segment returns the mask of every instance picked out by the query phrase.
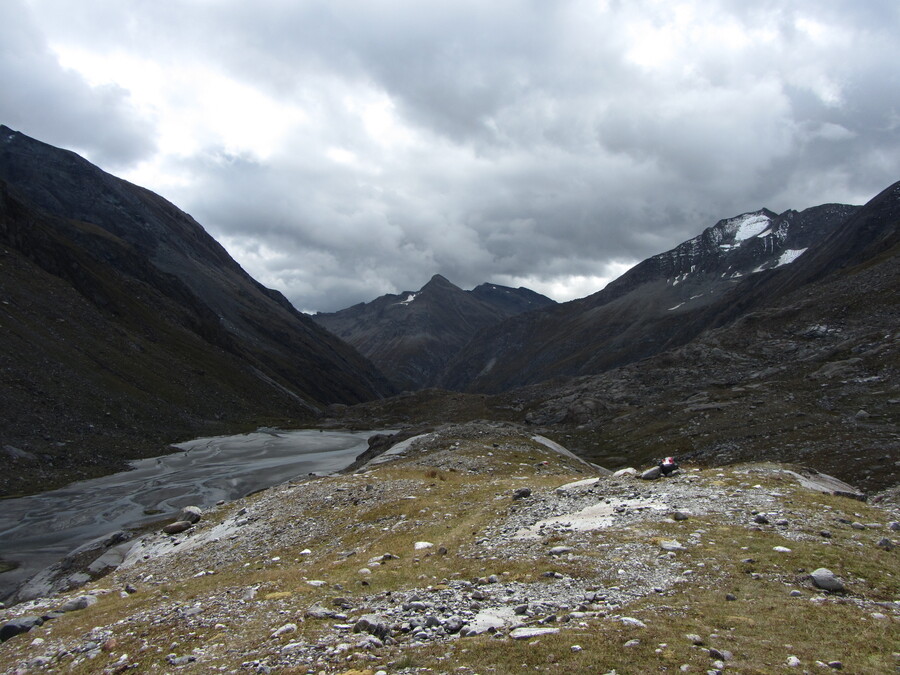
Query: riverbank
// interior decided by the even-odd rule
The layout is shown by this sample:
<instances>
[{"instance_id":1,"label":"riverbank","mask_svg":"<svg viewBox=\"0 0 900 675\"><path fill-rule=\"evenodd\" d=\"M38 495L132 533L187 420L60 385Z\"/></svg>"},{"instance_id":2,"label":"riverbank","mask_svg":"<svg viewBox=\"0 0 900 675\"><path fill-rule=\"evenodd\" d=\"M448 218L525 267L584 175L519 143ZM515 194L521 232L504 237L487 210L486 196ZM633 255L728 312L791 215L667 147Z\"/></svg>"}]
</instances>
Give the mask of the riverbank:
<instances>
[{"instance_id":1,"label":"riverbank","mask_svg":"<svg viewBox=\"0 0 900 675\"><path fill-rule=\"evenodd\" d=\"M178 512L183 506L194 505L206 508L300 476L329 474L343 469L368 447L367 440L374 432L262 429L248 434L202 438L175 445L179 452L132 462L131 470L75 483L59 489L26 497L4 500L0 512L0 557L14 568L0 575L0 600L6 601L24 581L61 560L83 545L113 537L116 545L128 538L127 530L137 528ZM38 597L50 591L44 581L19 593L18 600ZM72 582L85 580L81 575Z\"/></svg>"}]
</instances>

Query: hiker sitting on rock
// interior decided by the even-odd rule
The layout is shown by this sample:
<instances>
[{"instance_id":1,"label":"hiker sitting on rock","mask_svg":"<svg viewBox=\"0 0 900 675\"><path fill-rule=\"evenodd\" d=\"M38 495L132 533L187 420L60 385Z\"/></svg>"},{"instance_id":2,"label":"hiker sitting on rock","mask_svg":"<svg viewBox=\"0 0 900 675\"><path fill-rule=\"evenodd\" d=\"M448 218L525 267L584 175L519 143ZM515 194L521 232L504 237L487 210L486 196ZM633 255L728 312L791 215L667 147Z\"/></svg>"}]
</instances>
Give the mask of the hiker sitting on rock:
<instances>
[{"instance_id":1,"label":"hiker sitting on rock","mask_svg":"<svg viewBox=\"0 0 900 675\"><path fill-rule=\"evenodd\" d=\"M660 471L663 476L668 476L679 468L678 464L675 462L674 457L666 457L659 465Z\"/></svg>"}]
</instances>

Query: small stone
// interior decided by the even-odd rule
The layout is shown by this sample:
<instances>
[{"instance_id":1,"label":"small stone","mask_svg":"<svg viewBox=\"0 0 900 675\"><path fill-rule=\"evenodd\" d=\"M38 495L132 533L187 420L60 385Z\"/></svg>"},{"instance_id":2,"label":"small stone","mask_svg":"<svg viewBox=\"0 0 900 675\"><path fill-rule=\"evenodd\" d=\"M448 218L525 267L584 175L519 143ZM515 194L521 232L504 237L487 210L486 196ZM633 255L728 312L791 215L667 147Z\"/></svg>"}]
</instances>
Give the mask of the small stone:
<instances>
[{"instance_id":1,"label":"small stone","mask_svg":"<svg viewBox=\"0 0 900 675\"><path fill-rule=\"evenodd\" d=\"M646 628L646 624L642 621L638 619L631 617L621 617L621 621L624 625L640 628Z\"/></svg>"},{"instance_id":2,"label":"small stone","mask_svg":"<svg viewBox=\"0 0 900 675\"><path fill-rule=\"evenodd\" d=\"M686 634L685 636L693 645L697 646L701 646L704 644L704 640L700 636L696 634Z\"/></svg>"},{"instance_id":3,"label":"small stone","mask_svg":"<svg viewBox=\"0 0 900 675\"><path fill-rule=\"evenodd\" d=\"M424 550L433 547L434 545L433 543L425 541L419 541L414 543L414 550Z\"/></svg>"},{"instance_id":4,"label":"small stone","mask_svg":"<svg viewBox=\"0 0 900 675\"><path fill-rule=\"evenodd\" d=\"M893 550L894 546L893 542L887 537L883 537L876 544L878 547L888 551Z\"/></svg>"},{"instance_id":5,"label":"small stone","mask_svg":"<svg viewBox=\"0 0 900 675\"><path fill-rule=\"evenodd\" d=\"M787 657L785 664L789 667L797 667L801 665L800 659L792 655Z\"/></svg>"},{"instance_id":6,"label":"small stone","mask_svg":"<svg viewBox=\"0 0 900 675\"><path fill-rule=\"evenodd\" d=\"M527 498L531 496L532 492L531 488L526 487L522 487L515 490L513 494L513 499L518 500Z\"/></svg>"},{"instance_id":7,"label":"small stone","mask_svg":"<svg viewBox=\"0 0 900 675\"><path fill-rule=\"evenodd\" d=\"M845 589L844 584L829 570L825 568L818 568L811 573L811 577L814 585L823 590L831 592L843 592Z\"/></svg>"},{"instance_id":8,"label":"small stone","mask_svg":"<svg viewBox=\"0 0 900 675\"><path fill-rule=\"evenodd\" d=\"M640 644L640 640L636 639L632 639L623 644L624 647L634 647L639 645Z\"/></svg>"},{"instance_id":9,"label":"small stone","mask_svg":"<svg viewBox=\"0 0 900 675\"><path fill-rule=\"evenodd\" d=\"M823 530L819 532L819 535L824 538L830 538L832 537L832 533L827 530Z\"/></svg>"},{"instance_id":10,"label":"small stone","mask_svg":"<svg viewBox=\"0 0 900 675\"><path fill-rule=\"evenodd\" d=\"M659 466L655 466L645 471L641 474L640 478L644 480L653 480L658 479L661 475L661 470Z\"/></svg>"},{"instance_id":11,"label":"small stone","mask_svg":"<svg viewBox=\"0 0 900 675\"><path fill-rule=\"evenodd\" d=\"M790 553L791 549L787 547L781 546L775 546L774 548L773 546L773 551L779 552Z\"/></svg>"},{"instance_id":12,"label":"small stone","mask_svg":"<svg viewBox=\"0 0 900 675\"><path fill-rule=\"evenodd\" d=\"M795 589L790 591L789 595L791 596L789 597L802 597L802 592L798 590Z\"/></svg>"},{"instance_id":13,"label":"small stone","mask_svg":"<svg viewBox=\"0 0 900 675\"><path fill-rule=\"evenodd\" d=\"M900 531L900 521L893 521L889 522L888 527L891 531Z\"/></svg>"},{"instance_id":14,"label":"small stone","mask_svg":"<svg viewBox=\"0 0 900 675\"><path fill-rule=\"evenodd\" d=\"M571 646L570 649L572 652L577 653L583 651L583 649L581 646L576 644Z\"/></svg>"},{"instance_id":15,"label":"small stone","mask_svg":"<svg viewBox=\"0 0 900 675\"><path fill-rule=\"evenodd\" d=\"M827 663L828 666L833 669L837 670L841 670L843 669L843 665L841 661L835 660Z\"/></svg>"},{"instance_id":16,"label":"small stone","mask_svg":"<svg viewBox=\"0 0 900 675\"><path fill-rule=\"evenodd\" d=\"M714 659L725 661L726 659L725 653L715 648L709 648L709 656Z\"/></svg>"},{"instance_id":17,"label":"small stone","mask_svg":"<svg viewBox=\"0 0 900 675\"><path fill-rule=\"evenodd\" d=\"M754 518L754 522L758 524L769 524L770 522L768 518L765 515L761 514L757 514Z\"/></svg>"},{"instance_id":18,"label":"small stone","mask_svg":"<svg viewBox=\"0 0 900 675\"><path fill-rule=\"evenodd\" d=\"M363 567L365 568L362 568L357 572L361 575L370 575L372 574L371 569L367 568Z\"/></svg>"},{"instance_id":19,"label":"small stone","mask_svg":"<svg viewBox=\"0 0 900 675\"><path fill-rule=\"evenodd\" d=\"M555 546L548 550L549 555L556 556L563 555L571 551L571 547L563 546Z\"/></svg>"},{"instance_id":20,"label":"small stone","mask_svg":"<svg viewBox=\"0 0 900 675\"><path fill-rule=\"evenodd\" d=\"M731 593L727 593L725 596L725 600L728 601L735 601L738 599L735 595Z\"/></svg>"},{"instance_id":21,"label":"small stone","mask_svg":"<svg viewBox=\"0 0 900 675\"><path fill-rule=\"evenodd\" d=\"M866 529L865 525L857 521L853 521L850 525L852 529L859 530L861 531Z\"/></svg>"},{"instance_id":22,"label":"small stone","mask_svg":"<svg viewBox=\"0 0 900 675\"><path fill-rule=\"evenodd\" d=\"M688 520L690 516L687 512L681 511L675 511L671 513L671 518L676 521L683 521Z\"/></svg>"}]
</instances>

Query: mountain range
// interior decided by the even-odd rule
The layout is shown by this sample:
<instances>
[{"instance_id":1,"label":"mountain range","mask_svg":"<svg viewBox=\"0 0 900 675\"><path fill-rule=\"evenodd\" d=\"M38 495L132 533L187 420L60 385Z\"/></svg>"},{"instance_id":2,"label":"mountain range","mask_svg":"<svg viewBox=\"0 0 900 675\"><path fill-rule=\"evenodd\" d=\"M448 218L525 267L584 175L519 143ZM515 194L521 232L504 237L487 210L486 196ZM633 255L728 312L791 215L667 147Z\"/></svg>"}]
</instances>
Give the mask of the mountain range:
<instances>
[{"instance_id":1,"label":"mountain range","mask_svg":"<svg viewBox=\"0 0 900 675\"><path fill-rule=\"evenodd\" d=\"M504 319L532 310L554 305L555 301L526 288L510 288L486 282L469 291L464 291L440 275L436 275L419 290L382 296L368 303L361 303L335 313L321 313L314 315L315 320L364 354L401 390L420 389L432 385L454 355L482 331L499 323Z\"/></svg>"},{"instance_id":2,"label":"mountain range","mask_svg":"<svg viewBox=\"0 0 900 675\"><path fill-rule=\"evenodd\" d=\"M126 459L158 454L176 440L269 424L383 428L486 418L531 425L601 465L613 467L675 453L713 464L763 458L805 462L873 487L896 483L898 364L897 262L900 183L891 186L863 207L832 204L778 214L764 209L722 220L671 250L647 259L594 295L560 305L532 291L485 284L466 292L438 274L417 291L392 294L331 314L309 317L295 310L282 295L255 282L192 218L159 196L104 172L79 157L0 126L0 366L4 411L0 447L13 469L0 477L0 494L28 491L122 467Z\"/></svg>"}]
</instances>

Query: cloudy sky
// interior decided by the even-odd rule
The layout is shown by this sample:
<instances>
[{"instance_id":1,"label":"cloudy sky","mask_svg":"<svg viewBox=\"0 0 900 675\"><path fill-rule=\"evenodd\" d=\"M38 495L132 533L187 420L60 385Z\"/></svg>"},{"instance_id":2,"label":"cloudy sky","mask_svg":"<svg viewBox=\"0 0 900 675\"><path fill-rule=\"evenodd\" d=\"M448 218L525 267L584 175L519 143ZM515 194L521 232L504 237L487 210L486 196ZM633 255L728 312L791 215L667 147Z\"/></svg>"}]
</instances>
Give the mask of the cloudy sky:
<instances>
[{"instance_id":1,"label":"cloudy sky","mask_svg":"<svg viewBox=\"0 0 900 675\"><path fill-rule=\"evenodd\" d=\"M900 177L900 4L895 0L703 0L309 0L1 0L0 5L0 122L41 140L77 151L108 171L159 192L195 217L258 280L282 291L303 311L334 310L390 292L417 289L437 272L466 289L484 281L532 288L561 301L593 293L634 263L692 237L719 219L765 206L778 212L832 201L863 203Z\"/></svg>"}]
</instances>

